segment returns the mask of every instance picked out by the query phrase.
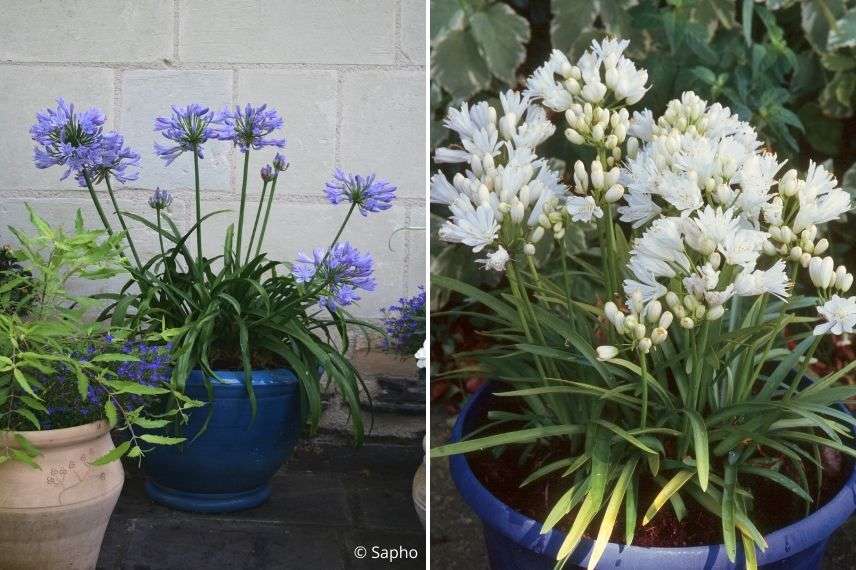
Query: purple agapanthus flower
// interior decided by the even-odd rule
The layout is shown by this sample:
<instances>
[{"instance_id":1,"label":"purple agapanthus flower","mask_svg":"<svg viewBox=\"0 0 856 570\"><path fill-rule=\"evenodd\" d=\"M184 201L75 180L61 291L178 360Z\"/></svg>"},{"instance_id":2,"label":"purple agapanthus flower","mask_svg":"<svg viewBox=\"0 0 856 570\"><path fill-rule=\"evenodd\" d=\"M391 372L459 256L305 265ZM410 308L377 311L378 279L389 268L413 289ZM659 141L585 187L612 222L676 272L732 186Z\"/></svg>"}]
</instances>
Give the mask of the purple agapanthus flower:
<instances>
[{"instance_id":1,"label":"purple agapanthus flower","mask_svg":"<svg viewBox=\"0 0 856 570\"><path fill-rule=\"evenodd\" d=\"M155 143L154 148L156 154L165 161L166 166L170 165L177 157L187 151L195 152L199 158L204 158L202 145L209 139L217 137L213 125L217 124L218 120L210 109L197 103L192 103L185 107L171 106L172 114L168 117L157 117L154 124L154 130L161 133L165 138L176 143L172 146Z\"/></svg>"},{"instance_id":2,"label":"purple agapanthus flower","mask_svg":"<svg viewBox=\"0 0 856 570\"><path fill-rule=\"evenodd\" d=\"M148 200L148 204L152 209L159 210L169 208L173 201L173 197L170 192L156 188L152 195Z\"/></svg>"},{"instance_id":3,"label":"purple agapanthus flower","mask_svg":"<svg viewBox=\"0 0 856 570\"><path fill-rule=\"evenodd\" d=\"M34 161L37 168L44 169L54 166L65 166L66 170L61 179L65 180L72 172L76 175L89 165L101 163L103 148L102 133L105 116L98 108L92 108L82 113L77 113L73 105L67 104L64 99L58 98L56 110L48 109L36 115L37 123L30 128L31 138L37 143L34 149Z\"/></svg>"},{"instance_id":4,"label":"purple agapanthus flower","mask_svg":"<svg viewBox=\"0 0 856 570\"><path fill-rule=\"evenodd\" d=\"M336 205L344 201L348 201L356 205L363 216L367 216L368 212L379 212L389 209L395 197L396 187L386 181L376 179L374 174L365 177L361 175L347 173L337 168L331 180L325 184L325 192L331 204Z\"/></svg>"},{"instance_id":5,"label":"purple agapanthus flower","mask_svg":"<svg viewBox=\"0 0 856 570\"><path fill-rule=\"evenodd\" d=\"M329 251L323 248L316 249L311 257L301 252L293 268L292 272L296 280L301 283L313 282L319 286L323 284L323 293L318 303L334 312L339 307L349 305L359 300L358 290L373 291L377 285L373 277L373 259L369 253L361 253L348 242L339 242Z\"/></svg>"},{"instance_id":6,"label":"purple agapanthus flower","mask_svg":"<svg viewBox=\"0 0 856 570\"><path fill-rule=\"evenodd\" d=\"M129 147L124 146L124 139L122 135L116 132L107 132L101 138L101 153L97 158L93 157L93 162L85 166L87 172L92 183L99 183L109 176L118 181L124 183L135 180L139 177L139 172L129 168L139 168L140 155ZM80 187L88 186L82 170L75 174Z\"/></svg>"},{"instance_id":7,"label":"purple agapanthus flower","mask_svg":"<svg viewBox=\"0 0 856 570\"><path fill-rule=\"evenodd\" d=\"M253 149L258 150L267 146L277 147L281 148L285 146L285 139L264 138L283 126L283 120L273 108L269 109L265 103L257 108L247 104L242 110L239 106L235 106L234 110L224 109L218 117L220 122L216 132L216 139L232 141L243 152Z\"/></svg>"}]
</instances>

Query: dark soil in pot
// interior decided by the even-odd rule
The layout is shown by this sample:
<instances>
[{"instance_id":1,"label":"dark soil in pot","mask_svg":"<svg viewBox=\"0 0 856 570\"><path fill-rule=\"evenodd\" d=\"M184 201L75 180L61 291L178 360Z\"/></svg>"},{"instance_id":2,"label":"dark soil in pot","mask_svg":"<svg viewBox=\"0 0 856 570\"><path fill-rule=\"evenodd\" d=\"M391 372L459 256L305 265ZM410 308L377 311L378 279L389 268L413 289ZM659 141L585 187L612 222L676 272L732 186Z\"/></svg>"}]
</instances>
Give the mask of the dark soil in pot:
<instances>
[{"instance_id":1,"label":"dark soil in pot","mask_svg":"<svg viewBox=\"0 0 856 570\"><path fill-rule=\"evenodd\" d=\"M503 448L501 452L491 449L467 454L467 461L479 481L496 497L519 512L535 520L543 521L552 507L567 490L570 479L563 479L560 471L545 477L522 488L518 486L532 471L549 462L567 456L567 451L556 445L554 438L552 446L536 448L526 455L526 446L514 445ZM633 545L649 547L682 547L721 544L721 520L689 499L684 502L688 511L683 521L679 521L669 505L665 506L646 526L637 526ZM764 478L743 476L740 483L755 497L755 508L749 515L764 535L799 521L807 515L804 501L786 489ZM819 498L812 506L812 511L823 506L842 488L853 468L851 459L834 450L824 449L822 453L823 475ZM475 411L478 426L486 423L488 410L521 411L516 399L500 398L490 395ZM649 478L640 477L639 515L645 511L659 490L659 486ZM620 516L610 542L620 543L624 541L623 517ZM815 485L811 496L817 496L815 469L813 465L805 467L810 483ZM557 529L567 533L573 520L573 512L557 525ZM585 534L590 538L596 536L600 518ZM506 425L501 431L514 429ZM783 473L793 477L785 467ZM648 474L647 465L641 473Z\"/></svg>"}]
</instances>

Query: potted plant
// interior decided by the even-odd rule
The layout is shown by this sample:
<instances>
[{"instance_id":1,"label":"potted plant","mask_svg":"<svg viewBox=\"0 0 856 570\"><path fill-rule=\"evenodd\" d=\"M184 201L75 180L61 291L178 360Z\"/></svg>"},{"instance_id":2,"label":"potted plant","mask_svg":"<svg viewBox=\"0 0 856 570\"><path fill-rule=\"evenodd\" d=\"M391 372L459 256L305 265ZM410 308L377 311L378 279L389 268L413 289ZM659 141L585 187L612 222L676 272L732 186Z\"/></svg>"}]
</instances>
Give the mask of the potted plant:
<instances>
[{"instance_id":1,"label":"potted plant","mask_svg":"<svg viewBox=\"0 0 856 570\"><path fill-rule=\"evenodd\" d=\"M12 228L21 245L16 251L4 250L4 264L0 272L0 485L0 546L4 568L94 568L107 525L125 480L120 456L140 457L155 444L176 444L182 440L141 433L143 429L172 422L187 405L195 405L163 384L169 371L162 347L134 341L119 341L123 331L87 321L86 314L94 308L92 300L69 294L65 285L76 280L102 280L123 272L118 236L104 238L104 232L85 230L79 211L71 234L50 226L30 209L36 235L30 236ZM146 399L171 394L180 404L169 414L150 416L145 409ZM109 433L113 428L123 434L123 441L115 448Z\"/></svg>"},{"instance_id":2,"label":"potted plant","mask_svg":"<svg viewBox=\"0 0 856 570\"><path fill-rule=\"evenodd\" d=\"M629 110L647 90L647 72L625 57L626 40L597 40L575 64L557 51L527 79L527 91L500 93L500 110L484 102L450 109L445 125L460 136L461 146L437 149L435 162L466 165L451 181L441 172L432 177L431 198L452 212L440 231L440 239L472 247L484 269L503 273L507 287L493 294L445 277L434 277L433 285L457 291L482 306L481 316L496 326L483 332L495 342L478 353L481 370L497 381L479 391L461 413L451 444L432 450L433 457L451 456L452 475L463 497L481 519L493 568L549 568L558 565L641 568L817 568L828 536L852 514L856 479L852 458L853 417L837 404L856 392L838 382L856 363L821 377L806 377L814 351L828 334L852 333L856 322L856 297L845 297L854 277L825 254L829 244L821 229L850 209L850 197L823 166L811 163L805 176L783 166L763 145L753 127L719 104L708 104L689 91L670 103L662 116ZM563 119L564 136L589 162L577 161L564 178L557 163L535 153ZM570 248L569 230L583 229L598 246L580 252Z\"/></svg>"},{"instance_id":3,"label":"potted plant","mask_svg":"<svg viewBox=\"0 0 856 570\"><path fill-rule=\"evenodd\" d=\"M419 390L413 390L424 399L424 388L426 365L425 313L426 293L423 287L419 287L419 292L414 296L400 298L397 303L385 309L383 321L386 334L383 340L383 349L402 358L413 358L419 373ZM413 479L412 494L415 509L423 526L425 521L426 505L426 482L425 463L424 458ZM425 438L423 438L423 451L425 447Z\"/></svg>"},{"instance_id":4,"label":"potted plant","mask_svg":"<svg viewBox=\"0 0 856 570\"><path fill-rule=\"evenodd\" d=\"M104 188L134 260L130 280L119 292L100 296L112 302L101 317L168 340L173 344L172 389L210 404L204 409L192 411L181 433L189 437L188 443L146 456L147 491L153 499L176 508L198 511L230 511L257 506L270 496L269 480L290 454L302 429L316 430L321 412L322 374L338 389L349 407L357 444L362 440L364 428L359 404L360 374L348 360L350 326L376 328L352 318L345 308L360 299L359 292L374 290L372 257L339 239L357 209L364 216L391 208L396 187L373 176L353 175L337 170L324 189L330 204L349 203L348 211L330 244L287 264L267 258L264 247L279 179L289 164L279 151L260 172L261 191L254 214L248 207L249 159L252 152L285 146L285 141L274 134L284 125L279 113L265 105L237 107L216 113L198 103L172 109L170 115L155 119L154 130L169 143L155 143L155 151L169 167L176 160L193 161L195 217L191 228L183 233L169 215L170 192L158 189L148 201L154 212L151 218L119 210L112 183L135 179L139 155L125 146L119 133L103 131L104 116L98 109L80 113L60 99L56 109L39 114L31 133L36 143L36 166L63 165L87 189L107 232L114 231L95 186ZM203 256L203 222L225 210L202 215L200 166L206 146L218 140L234 145L244 165L236 220L226 231L221 256ZM147 260L141 259L126 220L131 218L157 234L161 251Z\"/></svg>"}]
</instances>

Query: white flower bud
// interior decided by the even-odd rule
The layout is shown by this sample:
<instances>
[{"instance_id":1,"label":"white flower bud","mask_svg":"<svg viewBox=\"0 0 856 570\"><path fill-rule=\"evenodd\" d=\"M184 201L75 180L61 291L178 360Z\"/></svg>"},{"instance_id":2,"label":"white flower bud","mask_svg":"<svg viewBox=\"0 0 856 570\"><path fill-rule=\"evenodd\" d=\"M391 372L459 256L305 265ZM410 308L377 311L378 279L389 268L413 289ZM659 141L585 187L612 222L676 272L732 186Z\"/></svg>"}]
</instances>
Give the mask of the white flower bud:
<instances>
[{"instance_id":1,"label":"white flower bud","mask_svg":"<svg viewBox=\"0 0 856 570\"><path fill-rule=\"evenodd\" d=\"M653 323L658 322L662 314L662 305L659 301L655 300L648 304L645 310L645 315L648 322Z\"/></svg>"},{"instance_id":2,"label":"white flower bud","mask_svg":"<svg viewBox=\"0 0 856 570\"><path fill-rule=\"evenodd\" d=\"M628 334L632 334L635 328L639 323L636 315L630 314L625 317L624 321L624 325Z\"/></svg>"},{"instance_id":3,"label":"white flower bud","mask_svg":"<svg viewBox=\"0 0 856 570\"><path fill-rule=\"evenodd\" d=\"M835 279L834 262L831 257L822 258L818 257L811 257L808 268L810 277L812 282L817 288L825 290L833 284Z\"/></svg>"},{"instance_id":4,"label":"white flower bud","mask_svg":"<svg viewBox=\"0 0 856 570\"><path fill-rule=\"evenodd\" d=\"M725 205L729 205L733 199L734 193L732 189L727 184L721 183L716 188L715 195L718 203Z\"/></svg>"},{"instance_id":5,"label":"white flower bud","mask_svg":"<svg viewBox=\"0 0 856 570\"><path fill-rule=\"evenodd\" d=\"M668 329L672 323L674 318L672 312L666 311L660 316L659 323L659 328Z\"/></svg>"},{"instance_id":6,"label":"white flower bud","mask_svg":"<svg viewBox=\"0 0 856 570\"><path fill-rule=\"evenodd\" d=\"M581 93L584 99L596 104L602 100L607 91L607 87L602 83L597 82L593 83L586 83L583 87Z\"/></svg>"},{"instance_id":7,"label":"white flower bud","mask_svg":"<svg viewBox=\"0 0 856 570\"><path fill-rule=\"evenodd\" d=\"M599 190L603 189L604 185L604 173L603 168L599 160L592 161L590 177L593 188Z\"/></svg>"},{"instance_id":8,"label":"white flower bud","mask_svg":"<svg viewBox=\"0 0 856 570\"><path fill-rule=\"evenodd\" d=\"M786 226L781 226L780 230L781 232L781 241L786 244L790 244L796 237L790 227Z\"/></svg>"},{"instance_id":9,"label":"white flower bud","mask_svg":"<svg viewBox=\"0 0 856 570\"><path fill-rule=\"evenodd\" d=\"M592 139L596 142L600 142L604 137L604 128L600 124L596 124L596 125L592 127L591 132Z\"/></svg>"},{"instance_id":10,"label":"white flower bud","mask_svg":"<svg viewBox=\"0 0 856 570\"><path fill-rule=\"evenodd\" d=\"M797 170L792 169L787 171L778 184L779 190L785 197L792 197L798 192L797 175Z\"/></svg>"},{"instance_id":11,"label":"white flower bud","mask_svg":"<svg viewBox=\"0 0 856 570\"><path fill-rule=\"evenodd\" d=\"M707 311L707 320L712 321L717 320L723 316L724 312L724 308L721 304L716 306L712 307Z\"/></svg>"},{"instance_id":12,"label":"white flower bud","mask_svg":"<svg viewBox=\"0 0 856 570\"><path fill-rule=\"evenodd\" d=\"M841 280L840 282L836 281L836 288L845 293L848 292L853 284L854 278L853 274L847 273Z\"/></svg>"},{"instance_id":13,"label":"white flower bud","mask_svg":"<svg viewBox=\"0 0 856 570\"><path fill-rule=\"evenodd\" d=\"M608 345L601 345L596 348L597 355L597 359L601 361L609 360L615 358L618 354L619 351L616 347Z\"/></svg>"},{"instance_id":14,"label":"white flower bud","mask_svg":"<svg viewBox=\"0 0 856 570\"><path fill-rule=\"evenodd\" d=\"M484 172L483 166L481 161L477 155L472 155L470 159L470 167L473 172L477 176L481 176Z\"/></svg>"},{"instance_id":15,"label":"white flower bud","mask_svg":"<svg viewBox=\"0 0 856 570\"><path fill-rule=\"evenodd\" d=\"M623 124L619 124L613 128L613 133L616 138L618 143L624 142L626 138L626 129Z\"/></svg>"},{"instance_id":16,"label":"white flower bud","mask_svg":"<svg viewBox=\"0 0 856 570\"><path fill-rule=\"evenodd\" d=\"M570 128L567 128L564 133L566 138L572 143L578 145L582 145L585 141L584 137L575 130Z\"/></svg>"},{"instance_id":17,"label":"white flower bud","mask_svg":"<svg viewBox=\"0 0 856 570\"><path fill-rule=\"evenodd\" d=\"M606 192L604 196L604 200L608 203L615 203L623 197L624 193L624 188L619 184L615 184Z\"/></svg>"},{"instance_id":18,"label":"white flower bud","mask_svg":"<svg viewBox=\"0 0 856 570\"><path fill-rule=\"evenodd\" d=\"M679 319L683 319L687 314L687 312L683 305L678 304L673 308L673 312L675 316Z\"/></svg>"},{"instance_id":19,"label":"white flower bud","mask_svg":"<svg viewBox=\"0 0 856 570\"><path fill-rule=\"evenodd\" d=\"M696 297L692 295L686 295L683 299L683 304L687 310L692 311L694 310L698 303Z\"/></svg>"},{"instance_id":20,"label":"white flower bud","mask_svg":"<svg viewBox=\"0 0 856 570\"><path fill-rule=\"evenodd\" d=\"M696 320L700 320L707 313L707 308L702 304L697 304L693 312L693 315Z\"/></svg>"},{"instance_id":21,"label":"white flower bud","mask_svg":"<svg viewBox=\"0 0 856 570\"><path fill-rule=\"evenodd\" d=\"M641 323L634 326L633 333L634 337L638 340L644 338L646 335L646 327Z\"/></svg>"},{"instance_id":22,"label":"white flower bud","mask_svg":"<svg viewBox=\"0 0 856 570\"><path fill-rule=\"evenodd\" d=\"M695 324L692 318L688 317L683 317L680 321L680 325L682 328L689 329L693 329L695 325Z\"/></svg>"},{"instance_id":23,"label":"white flower bud","mask_svg":"<svg viewBox=\"0 0 856 570\"><path fill-rule=\"evenodd\" d=\"M667 330L661 327L657 327L652 331L651 336L651 340L654 345L659 345L667 339L668 335Z\"/></svg>"},{"instance_id":24,"label":"white flower bud","mask_svg":"<svg viewBox=\"0 0 856 570\"><path fill-rule=\"evenodd\" d=\"M790 260L795 262L800 260L802 256L803 252L802 248L798 246L795 246L791 248L789 255Z\"/></svg>"},{"instance_id":25,"label":"white flower bud","mask_svg":"<svg viewBox=\"0 0 856 570\"><path fill-rule=\"evenodd\" d=\"M812 224L803 230L800 235L802 239L810 243L813 243L817 235L818 230L816 225Z\"/></svg>"},{"instance_id":26,"label":"white flower bud","mask_svg":"<svg viewBox=\"0 0 856 570\"><path fill-rule=\"evenodd\" d=\"M530 240L533 243L538 243L542 239L545 234L545 230L544 227L539 225L534 230L531 235Z\"/></svg>"},{"instance_id":27,"label":"white flower bud","mask_svg":"<svg viewBox=\"0 0 856 570\"><path fill-rule=\"evenodd\" d=\"M525 213L525 209L523 204L518 198L514 198L510 211L511 218L514 223L518 223L522 221L524 217Z\"/></svg>"},{"instance_id":28,"label":"white flower bud","mask_svg":"<svg viewBox=\"0 0 856 570\"><path fill-rule=\"evenodd\" d=\"M720 268L722 257L718 252L714 252L709 255L708 261L713 269L716 270Z\"/></svg>"},{"instance_id":29,"label":"white flower bud","mask_svg":"<svg viewBox=\"0 0 856 570\"><path fill-rule=\"evenodd\" d=\"M530 256L534 256L536 251L535 245L531 243L526 243L523 248L523 250L524 254Z\"/></svg>"},{"instance_id":30,"label":"white flower bud","mask_svg":"<svg viewBox=\"0 0 856 570\"><path fill-rule=\"evenodd\" d=\"M817 242L814 247L814 255L821 255L826 252L829 246L829 241L825 238L823 238Z\"/></svg>"},{"instance_id":31,"label":"white flower bud","mask_svg":"<svg viewBox=\"0 0 856 570\"><path fill-rule=\"evenodd\" d=\"M800 259L800 263L803 268L808 268L810 262L812 258L811 254L804 252L801 257Z\"/></svg>"},{"instance_id":32,"label":"white flower bud","mask_svg":"<svg viewBox=\"0 0 856 570\"><path fill-rule=\"evenodd\" d=\"M643 338L639 340L637 347L639 351L647 355L650 351L653 343L652 339L648 338Z\"/></svg>"},{"instance_id":33,"label":"white flower bud","mask_svg":"<svg viewBox=\"0 0 856 570\"><path fill-rule=\"evenodd\" d=\"M669 307L674 309L679 304L679 300L677 294L672 291L668 291L665 297L666 302Z\"/></svg>"},{"instance_id":34,"label":"white flower bud","mask_svg":"<svg viewBox=\"0 0 856 570\"><path fill-rule=\"evenodd\" d=\"M567 90L573 95L578 96L581 92L581 86L578 80L572 77L570 77L565 80L564 85Z\"/></svg>"}]
</instances>

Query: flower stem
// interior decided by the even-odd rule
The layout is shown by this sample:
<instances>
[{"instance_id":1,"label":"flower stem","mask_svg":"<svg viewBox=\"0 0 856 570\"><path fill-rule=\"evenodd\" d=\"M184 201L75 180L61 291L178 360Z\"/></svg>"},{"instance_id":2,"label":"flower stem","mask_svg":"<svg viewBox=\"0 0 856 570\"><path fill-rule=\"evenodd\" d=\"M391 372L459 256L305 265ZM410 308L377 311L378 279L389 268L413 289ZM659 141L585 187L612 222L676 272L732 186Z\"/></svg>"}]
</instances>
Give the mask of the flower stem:
<instances>
[{"instance_id":1,"label":"flower stem","mask_svg":"<svg viewBox=\"0 0 856 570\"><path fill-rule=\"evenodd\" d=\"M162 256L165 256L165 249L162 232L162 228L161 209L157 207L156 211L157 215L157 221L158 235L160 244L160 248Z\"/></svg>"},{"instance_id":2,"label":"flower stem","mask_svg":"<svg viewBox=\"0 0 856 570\"><path fill-rule=\"evenodd\" d=\"M327 259L335 246L338 242L346 226L356 207L356 203L352 203L342 223L324 257L322 261L322 265Z\"/></svg>"},{"instance_id":3,"label":"flower stem","mask_svg":"<svg viewBox=\"0 0 856 570\"><path fill-rule=\"evenodd\" d=\"M266 235L266 231L271 210L279 174L278 172L271 183L271 189L268 197L268 201L263 221L255 254L257 256L259 255ZM260 206L261 208L261 201Z\"/></svg>"},{"instance_id":4,"label":"flower stem","mask_svg":"<svg viewBox=\"0 0 856 570\"><path fill-rule=\"evenodd\" d=\"M102 222L108 234L112 236L113 234L113 230L106 216L95 191L88 173L84 168L83 170L83 175L93 203Z\"/></svg>"},{"instance_id":5,"label":"flower stem","mask_svg":"<svg viewBox=\"0 0 856 570\"><path fill-rule=\"evenodd\" d=\"M640 367L642 375L642 380L641 384L642 388L642 394L641 427L643 429L647 427L648 405L648 384L647 361L646 355L641 351L639 351L640 359Z\"/></svg>"},{"instance_id":6,"label":"flower stem","mask_svg":"<svg viewBox=\"0 0 856 570\"><path fill-rule=\"evenodd\" d=\"M263 183L263 187L256 213L252 233L247 248L245 263L248 263L257 231L262 209L263 207L268 184L266 179Z\"/></svg>"},{"instance_id":7,"label":"flower stem","mask_svg":"<svg viewBox=\"0 0 856 570\"><path fill-rule=\"evenodd\" d=\"M246 198L246 193L248 178L249 156L249 150L244 150L244 161L242 185L239 212L239 216L237 232L236 251L236 255L235 259L239 262L242 251L242 236Z\"/></svg>"},{"instance_id":8,"label":"flower stem","mask_svg":"<svg viewBox=\"0 0 856 570\"><path fill-rule=\"evenodd\" d=\"M108 191L109 196L113 205L116 214L124 232L127 241L137 265L142 271L142 264L131 235L124 218L119 207L108 176L105 176L105 181Z\"/></svg>"},{"instance_id":9,"label":"flower stem","mask_svg":"<svg viewBox=\"0 0 856 570\"><path fill-rule=\"evenodd\" d=\"M201 198L200 181L198 155L198 150L194 147L193 149L194 165L195 197L196 234L197 250L197 263L201 265L202 259L202 238L201 215Z\"/></svg>"}]
</instances>

